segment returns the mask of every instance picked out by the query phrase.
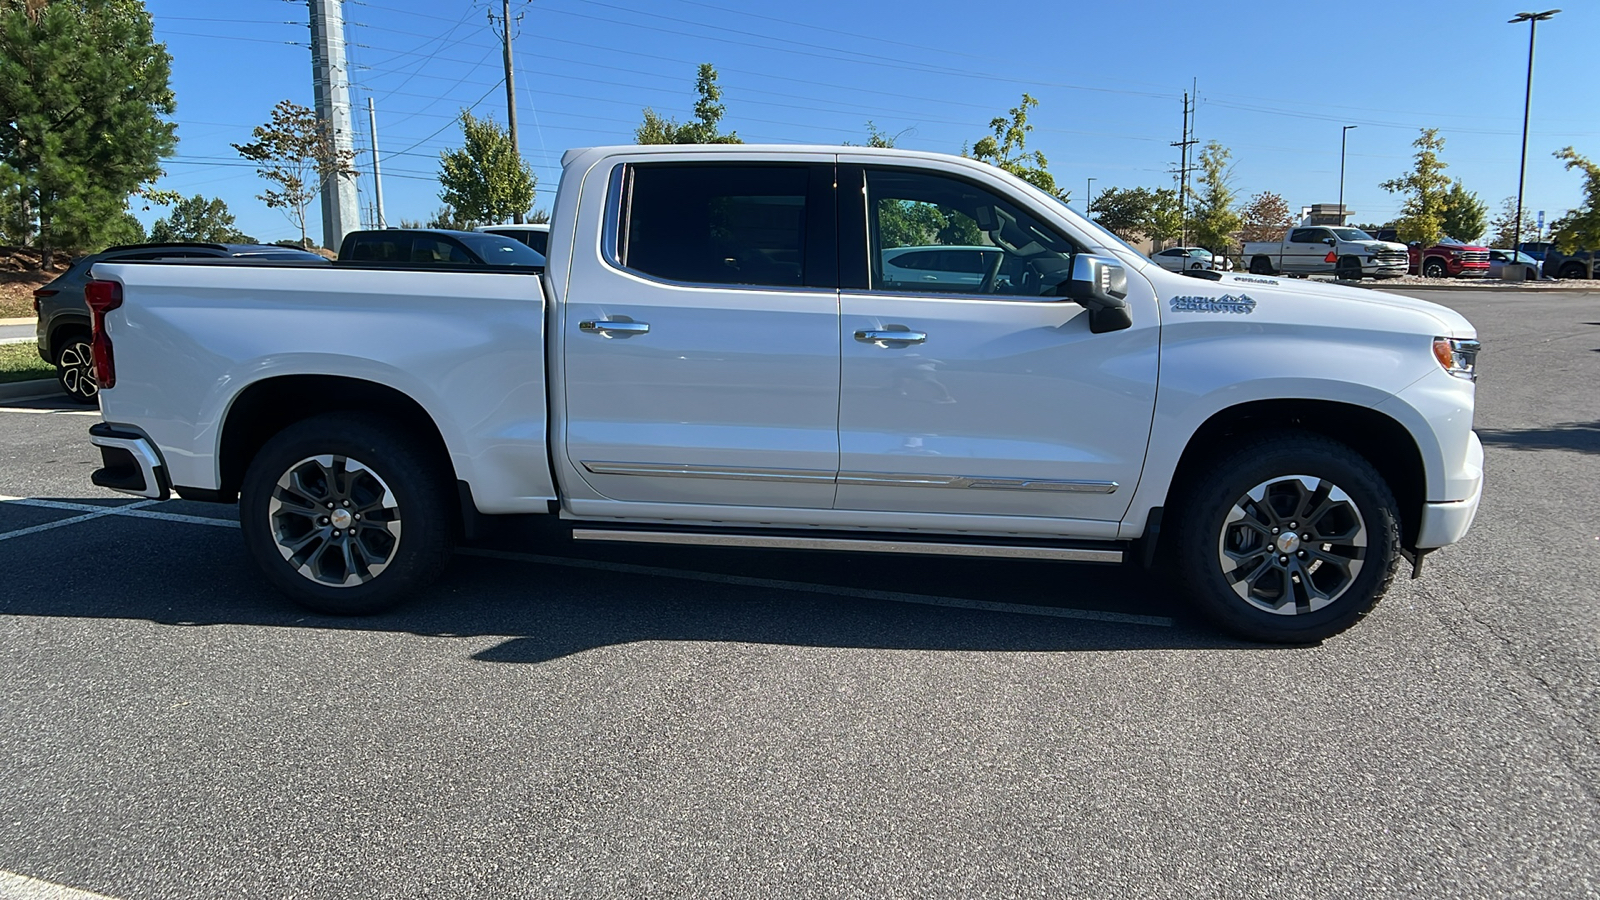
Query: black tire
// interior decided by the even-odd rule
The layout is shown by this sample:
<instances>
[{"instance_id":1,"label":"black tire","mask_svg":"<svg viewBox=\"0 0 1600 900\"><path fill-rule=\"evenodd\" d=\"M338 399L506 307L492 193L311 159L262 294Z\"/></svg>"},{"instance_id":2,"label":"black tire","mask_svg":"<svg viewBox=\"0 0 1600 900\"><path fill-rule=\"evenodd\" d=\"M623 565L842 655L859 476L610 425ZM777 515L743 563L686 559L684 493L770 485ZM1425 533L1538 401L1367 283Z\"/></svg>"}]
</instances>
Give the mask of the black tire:
<instances>
[{"instance_id":1,"label":"black tire","mask_svg":"<svg viewBox=\"0 0 1600 900\"><path fill-rule=\"evenodd\" d=\"M1306 644L1326 639L1355 625L1377 605L1391 584L1401 555L1398 508L1390 488L1367 460L1343 444L1309 433L1281 432L1242 442L1193 469L1203 474L1181 489L1174 510L1177 514L1174 562L1181 587L1209 619L1238 637L1270 643ZM1289 518L1309 509L1316 510L1303 521ZM1314 480L1314 488L1295 475Z\"/></svg>"},{"instance_id":2,"label":"black tire","mask_svg":"<svg viewBox=\"0 0 1600 900\"><path fill-rule=\"evenodd\" d=\"M1580 263L1567 263L1562 266L1557 276L1564 279L1584 279L1587 275L1584 266Z\"/></svg>"},{"instance_id":3,"label":"black tire","mask_svg":"<svg viewBox=\"0 0 1600 900\"><path fill-rule=\"evenodd\" d=\"M60 340L55 352L55 363L58 385L65 394L76 402L88 405L98 403L98 383L95 375L90 336L79 333L71 333Z\"/></svg>"},{"instance_id":4,"label":"black tire","mask_svg":"<svg viewBox=\"0 0 1600 900\"><path fill-rule=\"evenodd\" d=\"M1448 271L1444 263L1437 259L1429 259L1424 262L1422 271L1424 277L1435 278L1444 278L1448 276Z\"/></svg>"},{"instance_id":5,"label":"black tire","mask_svg":"<svg viewBox=\"0 0 1600 900\"><path fill-rule=\"evenodd\" d=\"M1336 270L1336 278L1345 281L1360 281L1362 277L1362 271L1360 263L1355 257L1342 257Z\"/></svg>"},{"instance_id":6,"label":"black tire","mask_svg":"<svg viewBox=\"0 0 1600 900\"><path fill-rule=\"evenodd\" d=\"M1252 259L1250 265L1249 270L1252 274L1261 275L1270 275L1274 274L1269 260L1265 257L1257 256Z\"/></svg>"},{"instance_id":7,"label":"black tire","mask_svg":"<svg viewBox=\"0 0 1600 900\"><path fill-rule=\"evenodd\" d=\"M248 550L272 584L304 608L330 615L369 615L390 609L437 578L449 559L454 534L450 484L440 466L404 432L380 417L336 412L302 420L272 437L250 462L240 490L240 524Z\"/></svg>"},{"instance_id":8,"label":"black tire","mask_svg":"<svg viewBox=\"0 0 1600 900\"><path fill-rule=\"evenodd\" d=\"M1201 263L1195 262L1190 267L1191 270L1199 270L1203 267Z\"/></svg>"}]
</instances>

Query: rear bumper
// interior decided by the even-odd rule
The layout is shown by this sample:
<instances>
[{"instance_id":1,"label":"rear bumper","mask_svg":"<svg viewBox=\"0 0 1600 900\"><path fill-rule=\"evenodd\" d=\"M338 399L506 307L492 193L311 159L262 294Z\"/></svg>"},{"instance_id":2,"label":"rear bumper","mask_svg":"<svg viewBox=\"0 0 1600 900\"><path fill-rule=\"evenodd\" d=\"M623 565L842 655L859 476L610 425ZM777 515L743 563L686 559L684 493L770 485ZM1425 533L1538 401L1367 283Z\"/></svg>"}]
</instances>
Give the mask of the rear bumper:
<instances>
[{"instance_id":1,"label":"rear bumper","mask_svg":"<svg viewBox=\"0 0 1600 900\"><path fill-rule=\"evenodd\" d=\"M91 443L100 448L103 466L91 474L91 481L97 485L141 497L164 500L169 496L170 484L158 451L143 434L123 428L118 428L102 422L90 427Z\"/></svg>"},{"instance_id":2,"label":"rear bumper","mask_svg":"<svg viewBox=\"0 0 1600 900\"><path fill-rule=\"evenodd\" d=\"M1467 468L1477 473L1477 478L1468 498L1460 501L1428 502L1424 503L1416 545L1418 549L1434 549L1452 544L1463 538L1474 522L1481 498L1483 483L1483 451L1481 443L1476 434L1472 432L1466 460Z\"/></svg>"}]
</instances>

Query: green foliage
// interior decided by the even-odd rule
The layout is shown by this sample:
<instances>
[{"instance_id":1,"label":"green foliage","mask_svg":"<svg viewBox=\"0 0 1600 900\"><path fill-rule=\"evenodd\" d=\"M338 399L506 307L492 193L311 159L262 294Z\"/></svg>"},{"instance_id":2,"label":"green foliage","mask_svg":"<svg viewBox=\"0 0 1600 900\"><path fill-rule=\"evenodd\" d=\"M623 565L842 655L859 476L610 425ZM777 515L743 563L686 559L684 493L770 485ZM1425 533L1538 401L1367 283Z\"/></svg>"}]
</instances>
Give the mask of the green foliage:
<instances>
[{"instance_id":1,"label":"green foliage","mask_svg":"<svg viewBox=\"0 0 1600 900\"><path fill-rule=\"evenodd\" d=\"M300 231L302 244L306 242L306 210L331 178L354 177L353 152L337 150L330 127L317 119L313 111L285 99L273 108L269 122L253 128L251 144L231 144L241 156L258 164L257 174L276 186L257 196L270 208L280 209Z\"/></svg>"},{"instance_id":2,"label":"green foliage","mask_svg":"<svg viewBox=\"0 0 1600 900\"><path fill-rule=\"evenodd\" d=\"M905 131L892 135L880 130L870 119L866 124L868 137L865 145L858 145L848 141L844 142L844 146L864 146L872 148L893 148L898 138Z\"/></svg>"},{"instance_id":3,"label":"green foliage","mask_svg":"<svg viewBox=\"0 0 1600 900\"><path fill-rule=\"evenodd\" d=\"M1297 220L1281 196L1272 192L1262 192L1253 196L1240 212L1240 241L1247 242L1281 241L1286 235L1288 230L1296 224Z\"/></svg>"},{"instance_id":4,"label":"green foliage","mask_svg":"<svg viewBox=\"0 0 1600 900\"><path fill-rule=\"evenodd\" d=\"M698 99L694 107L695 120L681 124L672 119L661 116L648 107L643 110L644 120L636 130L636 143L641 144L734 144L742 143L735 132L721 133L718 127L726 111L721 102L721 89L717 82L717 72L711 63L701 63L698 69L696 88Z\"/></svg>"},{"instance_id":5,"label":"green foliage","mask_svg":"<svg viewBox=\"0 0 1600 900\"><path fill-rule=\"evenodd\" d=\"M1448 166L1438 158L1445 142L1436 129L1423 129L1418 139L1412 143L1417 149L1412 170L1404 175L1381 183L1380 187L1389 192L1405 195L1402 214L1396 221L1398 236L1402 242L1419 242L1426 246L1436 244L1445 233L1445 218L1450 207L1451 179L1443 173Z\"/></svg>"},{"instance_id":6,"label":"green foliage","mask_svg":"<svg viewBox=\"0 0 1600 900\"><path fill-rule=\"evenodd\" d=\"M484 223L471 218L448 204L436 211L426 224L426 228L452 230L469 231Z\"/></svg>"},{"instance_id":7,"label":"green foliage","mask_svg":"<svg viewBox=\"0 0 1600 900\"><path fill-rule=\"evenodd\" d=\"M1242 226L1242 219L1235 207L1236 196L1231 184L1232 179L1231 152L1217 141L1210 141L1199 155L1200 174L1199 181L1200 188L1191 211L1190 231L1196 244L1218 253L1227 254L1232 248L1235 234Z\"/></svg>"},{"instance_id":8,"label":"green foliage","mask_svg":"<svg viewBox=\"0 0 1600 900\"><path fill-rule=\"evenodd\" d=\"M965 214L949 208L925 202L885 198L877 201L879 244L884 249L899 247L939 245L950 246L968 246L988 244L981 229L975 221Z\"/></svg>"},{"instance_id":9,"label":"green foliage","mask_svg":"<svg viewBox=\"0 0 1600 900\"><path fill-rule=\"evenodd\" d=\"M157 219L151 226L148 239L155 242L189 241L223 243L256 243L254 238L243 234L235 228L235 218L220 198L209 199L197 194L191 198L181 199L175 203L169 216Z\"/></svg>"},{"instance_id":10,"label":"green foliage","mask_svg":"<svg viewBox=\"0 0 1600 900\"><path fill-rule=\"evenodd\" d=\"M1442 220L1442 226L1446 235L1467 243L1473 243L1483 236L1488 227L1487 207L1476 194L1466 190L1459 178L1454 183L1447 194L1447 205Z\"/></svg>"},{"instance_id":11,"label":"green foliage","mask_svg":"<svg viewBox=\"0 0 1600 900\"><path fill-rule=\"evenodd\" d=\"M0 244L19 247L31 244L35 231L34 221L29 204L30 199L22 176L4 164L0 164Z\"/></svg>"},{"instance_id":12,"label":"green foliage","mask_svg":"<svg viewBox=\"0 0 1600 900\"><path fill-rule=\"evenodd\" d=\"M980 139L971 149L971 158L986 162L1019 177L1065 203L1070 197L1070 192L1058 189L1054 179L1048 170L1048 161L1040 151L1027 152L1025 148L1027 136L1033 127L1028 122L1028 111L1038 106L1038 100L1024 92L1020 105L1008 111L1009 118L996 116L990 123L993 134Z\"/></svg>"},{"instance_id":13,"label":"green foliage","mask_svg":"<svg viewBox=\"0 0 1600 900\"><path fill-rule=\"evenodd\" d=\"M1511 196L1503 200L1501 210L1491 221L1489 225L1491 235L1489 239L1491 247L1513 249L1513 240L1527 241L1534 240L1538 230L1536 220L1532 211L1524 208L1520 231L1515 227L1517 223L1517 197Z\"/></svg>"},{"instance_id":14,"label":"green foliage","mask_svg":"<svg viewBox=\"0 0 1600 900\"><path fill-rule=\"evenodd\" d=\"M107 246L143 243L148 239L143 225L128 211L124 209L106 221L103 226L102 238Z\"/></svg>"},{"instance_id":15,"label":"green foliage","mask_svg":"<svg viewBox=\"0 0 1600 900\"><path fill-rule=\"evenodd\" d=\"M459 149L441 152L439 181L442 187L440 199L463 218L480 223L500 223L526 212L532 204L537 181L527 163L516 154L509 130L500 128L493 118L478 119L465 109L460 115L465 144Z\"/></svg>"},{"instance_id":16,"label":"green foliage","mask_svg":"<svg viewBox=\"0 0 1600 900\"><path fill-rule=\"evenodd\" d=\"M151 18L140 0L56 0L47 4L32 0L0 0L0 161L12 172L10 214L36 224L35 238L48 267L54 248L94 249L127 232L122 217L129 194L160 175L159 161L176 148L175 125L162 119L176 110L169 84L170 58L164 46L153 41Z\"/></svg>"},{"instance_id":17,"label":"green foliage","mask_svg":"<svg viewBox=\"0 0 1600 900\"><path fill-rule=\"evenodd\" d=\"M527 224L549 224L551 220L551 212L547 209L537 209L528 215L527 220Z\"/></svg>"},{"instance_id":18,"label":"green foliage","mask_svg":"<svg viewBox=\"0 0 1600 900\"><path fill-rule=\"evenodd\" d=\"M1095 221L1125 240L1136 241L1143 237L1162 242L1180 233L1182 224L1176 191L1167 188L1149 189L1141 187L1126 189L1112 187L1104 190L1096 197L1089 210Z\"/></svg>"},{"instance_id":19,"label":"green foliage","mask_svg":"<svg viewBox=\"0 0 1600 900\"><path fill-rule=\"evenodd\" d=\"M1574 148L1569 146L1553 154L1563 160L1568 170L1580 170L1584 176L1584 189L1585 198L1583 204L1555 222L1551 228L1553 240L1563 252L1574 253L1583 250L1600 250L1600 165L1575 152Z\"/></svg>"}]
</instances>

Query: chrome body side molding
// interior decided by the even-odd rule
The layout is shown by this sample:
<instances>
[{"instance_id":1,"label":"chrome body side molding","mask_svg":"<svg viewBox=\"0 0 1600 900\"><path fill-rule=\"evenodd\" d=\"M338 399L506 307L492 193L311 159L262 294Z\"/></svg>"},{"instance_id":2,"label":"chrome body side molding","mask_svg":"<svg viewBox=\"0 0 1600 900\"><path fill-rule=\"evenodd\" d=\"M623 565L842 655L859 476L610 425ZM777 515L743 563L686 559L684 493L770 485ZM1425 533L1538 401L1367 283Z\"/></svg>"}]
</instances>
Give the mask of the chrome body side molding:
<instances>
[{"instance_id":1,"label":"chrome body side molding","mask_svg":"<svg viewBox=\"0 0 1600 900\"><path fill-rule=\"evenodd\" d=\"M830 483L835 480L834 472L805 469L730 467L680 464L585 461L581 465L593 475L626 475L723 479L731 480Z\"/></svg>"},{"instance_id":2,"label":"chrome body side molding","mask_svg":"<svg viewBox=\"0 0 1600 900\"><path fill-rule=\"evenodd\" d=\"M628 475L763 481L808 482L834 482L872 486L962 488L997 490L1021 490L1100 494L1114 493L1120 485L1116 482L902 473L851 472L832 473L819 470L712 466L683 464L594 461L584 460L581 465L593 475Z\"/></svg>"},{"instance_id":3,"label":"chrome body side molding","mask_svg":"<svg viewBox=\"0 0 1600 900\"><path fill-rule=\"evenodd\" d=\"M1123 562L1123 551L1107 549L920 541L723 533L593 529L575 528L572 533L574 540L590 541L696 545L720 547L839 551L1001 558L1041 559L1061 561L1117 564Z\"/></svg>"}]
</instances>

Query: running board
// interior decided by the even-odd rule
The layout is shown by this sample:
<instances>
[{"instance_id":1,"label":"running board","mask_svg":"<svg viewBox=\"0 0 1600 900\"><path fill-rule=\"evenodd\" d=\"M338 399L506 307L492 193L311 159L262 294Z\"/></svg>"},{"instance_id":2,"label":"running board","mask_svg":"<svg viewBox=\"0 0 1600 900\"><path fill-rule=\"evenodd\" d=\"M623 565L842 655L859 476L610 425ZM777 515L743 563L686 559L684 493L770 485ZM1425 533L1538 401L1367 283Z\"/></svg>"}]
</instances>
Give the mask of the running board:
<instances>
[{"instance_id":1,"label":"running board","mask_svg":"<svg viewBox=\"0 0 1600 900\"><path fill-rule=\"evenodd\" d=\"M698 545L720 547L865 552L997 558L1041 559L1063 561L1120 564L1123 560L1123 550L1020 544L967 543L884 539L872 539L671 531L575 529L571 532L574 540L587 541Z\"/></svg>"}]
</instances>

